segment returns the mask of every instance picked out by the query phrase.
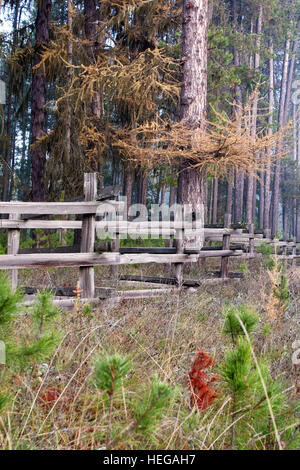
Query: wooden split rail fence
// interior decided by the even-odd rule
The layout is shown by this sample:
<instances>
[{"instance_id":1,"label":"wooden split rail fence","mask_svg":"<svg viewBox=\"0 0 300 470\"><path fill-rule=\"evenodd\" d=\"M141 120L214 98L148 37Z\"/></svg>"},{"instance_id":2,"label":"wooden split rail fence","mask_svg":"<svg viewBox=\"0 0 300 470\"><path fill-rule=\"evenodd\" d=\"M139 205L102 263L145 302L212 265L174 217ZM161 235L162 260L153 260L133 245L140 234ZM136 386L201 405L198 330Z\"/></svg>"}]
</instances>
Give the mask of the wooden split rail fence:
<instances>
[{"instance_id":1,"label":"wooden split rail fence","mask_svg":"<svg viewBox=\"0 0 300 470\"><path fill-rule=\"evenodd\" d=\"M209 246L199 251L182 249L182 244L177 242L176 247L167 248L155 247L148 248L142 247L120 248L120 237L124 234L131 234L137 237L149 234L153 237L167 237L180 234L184 239L184 228L181 222L138 222L97 220L96 216L99 212L113 210L121 213L124 208L124 202L115 200L97 201L97 178L95 173L86 173L84 179L84 201L50 203L0 202L0 214L9 215L8 219L0 218L0 228L8 230L7 255L0 255L0 269L11 270L12 287L16 288L18 284L18 269L40 266L49 267L80 267L80 285L82 292L82 301L97 302L97 299L115 295L121 298L146 297L155 295L163 289L143 291L121 291L116 293L113 289L95 289L94 274L94 266L105 265L116 266L126 264L142 264L147 263L174 264L176 275L172 279L159 278L161 284L174 284L178 287L196 285L191 281L183 281L182 274L184 263L192 263L212 257L221 259L221 267L220 278L228 278L230 257L250 258L256 256L255 247L262 243L269 243L283 249L283 258L295 260L297 255L295 242L280 242L254 232L253 225L247 234L241 229L206 227L204 232L205 242L221 242L222 246L217 247ZM80 252L19 253L20 233L22 229L81 229L81 241ZM96 228L106 235L113 231L117 238L110 244L102 244L101 248L95 251L95 238ZM83 220L47 220L37 216L81 215ZM73 304L72 298L58 301L62 305L69 306ZM226 227L230 227L230 221L228 216L225 222ZM147 278L139 277L140 282L147 282ZM110 250L105 249L109 246Z\"/></svg>"}]
</instances>

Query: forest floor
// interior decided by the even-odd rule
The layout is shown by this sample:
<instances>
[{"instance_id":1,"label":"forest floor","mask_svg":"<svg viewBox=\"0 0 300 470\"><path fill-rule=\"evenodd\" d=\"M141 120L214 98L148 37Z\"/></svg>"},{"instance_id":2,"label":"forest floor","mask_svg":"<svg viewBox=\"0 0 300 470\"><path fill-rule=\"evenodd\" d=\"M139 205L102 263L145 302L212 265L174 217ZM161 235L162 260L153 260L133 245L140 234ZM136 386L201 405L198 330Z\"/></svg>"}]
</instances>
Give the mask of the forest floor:
<instances>
[{"instance_id":1,"label":"forest floor","mask_svg":"<svg viewBox=\"0 0 300 470\"><path fill-rule=\"evenodd\" d=\"M300 268L287 268L290 297L289 305L279 318L268 318L268 304L272 290L270 278L261 261L252 261L244 271L244 279L197 289L196 292L167 295L153 299L125 300L115 305L106 303L87 315L82 308L62 312L55 320L56 327L61 333L61 342L47 363L37 363L23 370L13 370L6 382L12 398L9 406L0 417L0 449L105 449L107 444L107 435L110 425L114 449L227 449L232 447L232 418L230 396L220 377L215 385L218 392L218 400L204 410L190 409L189 372L198 350L203 351L215 360L211 372L218 373L226 352L232 348L230 338L224 335L224 310L243 304L251 305L259 315L260 321L253 335L253 346L257 356L267 358L273 379L281 381L285 385L287 401L291 408L289 425L300 419L294 404L298 399L296 387L296 371L292 361L292 343L300 338ZM176 396L150 433L134 427L130 431L124 432L133 420L134 403L141 398L155 374L176 391ZM95 358L116 352L123 356L129 356L132 366L129 376L115 395L112 416L109 411L108 399L105 393L97 390L93 379ZM20 271L21 284L41 287L76 286L78 271L67 269L41 269ZM276 442L266 438L253 429L252 435L243 441L240 448L276 448ZM32 321L26 309L15 321L15 334L30 335ZM162 272L159 266L133 267L124 271L132 274L157 275ZM109 269L100 267L96 272L97 284L109 286ZM195 279L199 276L194 265L186 278ZM212 272L219 266L211 260L207 265ZM241 421L246 428L251 425L246 414ZM233 260L231 270L240 269L240 262Z\"/></svg>"}]
</instances>

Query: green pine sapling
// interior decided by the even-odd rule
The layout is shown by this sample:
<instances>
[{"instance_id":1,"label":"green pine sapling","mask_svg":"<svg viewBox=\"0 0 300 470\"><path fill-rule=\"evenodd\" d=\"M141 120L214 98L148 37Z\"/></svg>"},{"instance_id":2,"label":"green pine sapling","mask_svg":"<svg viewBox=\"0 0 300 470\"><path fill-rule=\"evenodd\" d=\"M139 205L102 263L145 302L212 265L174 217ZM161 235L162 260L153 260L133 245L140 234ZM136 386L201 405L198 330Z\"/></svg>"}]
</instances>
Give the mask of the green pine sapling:
<instances>
[{"instance_id":1,"label":"green pine sapling","mask_svg":"<svg viewBox=\"0 0 300 470\"><path fill-rule=\"evenodd\" d=\"M34 323L38 329L39 336L42 336L44 326L50 326L54 318L58 316L60 312L59 307L53 304L53 292L50 290L44 290L42 291L38 291L36 300L32 308L31 315Z\"/></svg>"},{"instance_id":2,"label":"green pine sapling","mask_svg":"<svg viewBox=\"0 0 300 470\"><path fill-rule=\"evenodd\" d=\"M24 294L20 289L12 291L9 277L5 275L0 275L0 339L5 345L5 365L2 371L0 382L2 388L4 383L9 383L9 378L13 370L17 367L24 369L28 364L47 359L50 356L58 342L59 336L49 326L47 334L42 334L41 319L44 324L51 320L57 312L56 308L52 305L49 293L40 293L36 302L33 308L33 317L34 321L39 319L38 327L39 331L37 338L35 333L29 336L15 335L14 330L18 323L21 314L24 309L22 302ZM9 396L2 391L0 397L0 408L3 408L8 401Z\"/></svg>"},{"instance_id":3,"label":"green pine sapling","mask_svg":"<svg viewBox=\"0 0 300 470\"><path fill-rule=\"evenodd\" d=\"M287 399L283 385L279 381L272 378L269 365L265 359L259 358L257 368L252 353L253 344L249 340L249 333L254 330L258 317L252 309L243 306L236 309L232 308L227 313L224 332L232 338L233 346L225 355L225 359L221 369L221 375L230 394L232 399L231 443L233 448L246 448L251 441L253 446L267 448L276 447L277 442L272 431L271 417L264 386L265 385L277 426L281 425L282 433L282 439L289 442L290 447L299 441L299 433L291 433L296 429L291 422L291 416L288 412ZM248 333L247 339L238 319L239 317ZM258 367L259 367L261 375L259 374Z\"/></svg>"},{"instance_id":4,"label":"green pine sapling","mask_svg":"<svg viewBox=\"0 0 300 470\"><path fill-rule=\"evenodd\" d=\"M109 400L109 421L106 439L106 445L108 446L111 439L112 418L113 410L114 393L122 386L123 380L129 372L132 366L128 358L126 357L122 357L117 354L112 355L108 355L103 358L98 358L95 364L95 383L98 389L107 393Z\"/></svg>"},{"instance_id":5,"label":"green pine sapling","mask_svg":"<svg viewBox=\"0 0 300 470\"><path fill-rule=\"evenodd\" d=\"M156 425L170 405L174 392L169 385L159 381L156 376L152 379L149 387L145 392L144 396L133 404L133 421L119 433L118 437L111 441L113 405L114 394L122 385L125 378L132 368L132 365L127 357L123 357L117 354L106 356L97 360L95 366L95 383L98 389L107 393L109 400L109 417L108 428L106 436L106 448L113 448L121 438L124 438L134 432L141 432L145 434L151 435L155 429Z\"/></svg>"},{"instance_id":6,"label":"green pine sapling","mask_svg":"<svg viewBox=\"0 0 300 470\"><path fill-rule=\"evenodd\" d=\"M232 339L233 343L236 343L238 337L244 334L243 330L237 317L236 313L238 313L239 317L240 318L248 333L248 334L252 333L255 329L259 320L259 316L252 307L247 305L242 304L236 307L235 306L225 310L225 320L224 333L230 335Z\"/></svg>"}]
</instances>

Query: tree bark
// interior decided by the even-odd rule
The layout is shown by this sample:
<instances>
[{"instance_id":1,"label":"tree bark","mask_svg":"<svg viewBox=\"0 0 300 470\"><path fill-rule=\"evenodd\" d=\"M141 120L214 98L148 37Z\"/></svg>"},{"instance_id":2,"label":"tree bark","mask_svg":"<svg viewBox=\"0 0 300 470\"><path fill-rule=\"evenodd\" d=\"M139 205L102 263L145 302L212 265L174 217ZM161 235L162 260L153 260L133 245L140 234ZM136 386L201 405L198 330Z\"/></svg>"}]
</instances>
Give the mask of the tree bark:
<instances>
[{"instance_id":1,"label":"tree bark","mask_svg":"<svg viewBox=\"0 0 300 470\"><path fill-rule=\"evenodd\" d=\"M97 23L98 19L97 4L98 2L95 0L84 0L84 27L86 39L88 40L87 51L88 59L90 64L95 64L97 60L98 50L99 46L97 38ZM100 95L98 90L94 89L90 107L90 113L92 117L96 120L100 119L101 113L101 104ZM94 171L99 171L99 187L102 188L103 184L103 156L98 150L96 159L90 162L91 168Z\"/></svg>"},{"instance_id":2,"label":"tree bark","mask_svg":"<svg viewBox=\"0 0 300 470\"><path fill-rule=\"evenodd\" d=\"M217 224L217 220L218 204L218 182L219 184L218 178L215 178L213 182L214 182L213 201L213 211L212 222L213 224Z\"/></svg>"},{"instance_id":3,"label":"tree bark","mask_svg":"<svg viewBox=\"0 0 300 470\"><path fill-rule=\"evenodd\" d=\"M70 99L68 99L67 108L66 131L66 147L65 162L66 166L69 164L71 155L71 121L72 123L71 116L71 104ZM72 16L73 4L73 0L68 0L68 9L67 24L68 32L71 37L72 33L73 18ZM67 47L67 59L69 64L72 64L73 60L73 44L71 39L69 39ZM72 69L73 68L69 67L67 73L67 80L69 88L71 86L72 78Z\"/></svg>"},{"instance_id":4,"label":"tree bark","mask_svg":"<svg viewBox=\"0 0 300 470\"><path fill-rule=\"evenodd\" d=\"M123 191L124 195L127 199L127 206L128 210L131 205L132 201L133 183L134 176L134 172L129 163L128 162L124 162L124 180Z\"/></svg>"},{"instance_id":5,"label":"tree bark","mask_svg":"<svg viewBox=\"0 0 300 470\"><path fill-rule=\"evenodd\" d=\"M195 130L195 132L204 132L205 126L207 99L207 44L208 22L208 0L194 0L192 1L184 0L182 13L183 29L183 40L182 49L183 71L181 94L180 114L182 119L186 126ZM189 168L189 162L186 162L181 168L179 175L178 186L178 203L182 205L186 204L190 205L194 214L198 216L203 210L203 177L198 170ZM188 240L187 244L192 244L201 250L201 239L196 237L192 240Z\"/></svg>"},{"instance_id":6,"label":"tree bark","mask_svg":"<svg viewBox=\"0 0 300 470\"><path fill-rule=\"evenodd\" d=\"M148 180L148 172L144 172L142 171L140 172L139 185L139 198L138 203L143 204L141 205L146 205L147 200Z\"/></svg>"},{"instance_id":7,"label":"tree bark","mask_svg":"<svg viewBox=\"0 0 300 470\"><path fill-rule=\"evenodd\" d=\"M8 201L9 185L9 173L10 159L12 138L15 142L15 132L12 132L11 125L13 110L14 107L13 102L13 96L11 84L9 81L8 86L7 114L6 124L6 128L7 136L8 137L6 146L4 150L4 159L5 163L3 169L3 182L2 201ZM18 19L19 11L19 0L16 0L14 9L13 30L13 40L12 53L14 53L16 48L17 36Z\"/></svg>"},{"instance_id":8,"label":"tree bark","mask_svg":"<svg viewBox=\"0 0 300 470\"><path fill-rule=\"evenodd\" d=\"M244 171L236 171L235 180L235 190L234 213L234 217L235 223L241 223L243 218L243 211L244 189ZM238 120L241 116L242 92L241 87L239 83L235 83L234 92L235 110ZM241 4L236 0L232 0L232 20L234 23L234 27L235 33L240 33L240 28L238 8L239 6L239 12L241 9ZM234 56L234 66L239 68L240 62L240 57L238 47L234 46L233 54ZM232 188L228 187L228 197L230 197L232 193ZM229 210L230 200L227 203L227 213Z\"/></svg>"},{"instance_id":9,"label":"tree bark","mask_svg":"<svg viewBox=\"0 0 300 470\"><path fill-rule=\"evenodd\" d=\"M269 49L270 49L269 70L269 106L268 129L268 133L271 139L273 132L273 123L274 101L274 71L273 42L271 38ZM267 155L267 166L265 179L265 183L264 210L264 230L270 230L270 198L271 176L271 159L272 149L269 147Z\"/></svg>"},{"instance_id":10,"label":"tree bark","mask_svg":"<svg viewBox=\"0 0 300 470\"><path fill-rule=\"evenodd\" d=\"M248 178L247 194L246 215L246 220L247 224L251 224L254 219L256 215L256 180L255 176L250 175ZM262 31L263 9L262 4L260 4L259 9L259 17L258 15L256 34L257 32L256 47L256 51L254 59L254 67L255 71L258 71L260 66L260 57L261 35ZM251 134L254 138L256 134L257 122L258 100L258 91L256 91L253 102L252 113L252 117Z\"/></svg>"},{"instance_id":11,"label":"tree bark","mask_svg":"<svg viewBox=\"0 0 300 470\"><path fill-rule=\"evenodd\" d=\"M287 88L288 74L288 70L290 50L290 38L288 37L286 41L285 54L283 65L280 100L280 105L278 123L278 128L279 130L283 127L284 123L285 101L286 99ZM277 158L276 162L274 184L273 194L272 235L273 237L276 236L278 229L279 203L280 180L281 168L281 162L280 158ZM279 151L281 147L281 143L279 149Z\"/></svg>"},{"instance_id":12,"label":"tree bark","mask_svg":"<svg viewBox=\"0 0 300 470\"><path fill-rule=\"evenodd\" d=\"M230 180L228 181L227 192L226 211L227 214L231 214L229 215L232 216L232 212L233 196L233 180L234 178L233 173L232 171Z\"/></svg>"},{"instance_id":13,"label":"tree bark","mask_svg":"<svg viewBox=\"0 0 300 470\"><path fill-rule=\"evenodd\" d=\"M32 119L31 154L32 176L32 197L33 201L45 201L45 190L44 177L46 158L46 152L44 148L36 142L46 134L45 112L46 94L46 78L41 67L32 71L32 108L31 113ZM36 30L35 54L33 64L34 66L39 64L44 47L49 41L49 26L51 7L51 0L40 0L37 4L37 14L35 26Z\"/></svg>"}]
</instances>

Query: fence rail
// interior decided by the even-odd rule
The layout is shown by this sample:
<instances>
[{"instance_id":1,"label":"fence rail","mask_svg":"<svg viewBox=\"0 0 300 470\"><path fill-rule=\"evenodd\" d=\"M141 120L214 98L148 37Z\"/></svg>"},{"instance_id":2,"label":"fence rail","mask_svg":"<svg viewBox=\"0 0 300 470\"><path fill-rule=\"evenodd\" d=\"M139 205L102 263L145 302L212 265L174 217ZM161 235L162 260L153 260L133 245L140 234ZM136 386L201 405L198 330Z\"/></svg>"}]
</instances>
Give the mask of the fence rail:
<instances>
[{"instance_id":1,"label":"fence rail","mask_svg":"<svg viewBox=\"0 0 300 470\"><path fill-rule=\"evenodd\" d=\"M185 250L182 241L185 231L185 224L181 221L145 221L141 222L121 220L95 220L98 213L111 211L115 213L124 211L124 202L115 200L97 201L97 181L95 173L87 173L84 178L84 201L50 203L46 202L36 203L14 202L0 202L0 214L9 214L9 219L0 219L0 229L8 229L8 247L6 255L0 255L0 269L11 270L12 287L16 288L18 284L18 269L41 266L48 267L80 267L80 282L83 298L95 300L100 291L95 290L94 273L94 266L110 265L115 273L118 265L154 263L175 265L175 277L172 282L178 286L189 285L183 278L183 265L208 258L221 258L220 278L225 280L229 275L229 261L230 257L253 258L260 255L254 249L263 243L267 243L283 251L281 258L285 260L291 260L293 264L300 256L297 252L296 242L272 240L268 231L264 233L256 233L252 224L248 229L230 226L230 217L226 215L224 227L205 227L203 235L206 243L221 242L220 247L206 246L201 250ZM80 229L82 234L80 252L74 252L74 248L70 248L66 253L67 247L48 253L29 250L25 253L19 251L20 231L28 229ZM179 238L175 247L142 247L120 247L120 238L126 234L145 237L149 234L158 237L167 237L175 235ZM117 239L95 251L95 235L96 229L107 235L113 232ZM48 220L37 218L46 215L82 216L82 220ZM130 298L146 296L145 290L139 295L137 290L135 294L128 294ZM65 299L62 305L71 305L73 301ZM123 294L119 293L115 296L121 298ZM149 296L155 295L151 290ZM197 281L191 281L195 286Z\"/></svg>"}]
</instances>

